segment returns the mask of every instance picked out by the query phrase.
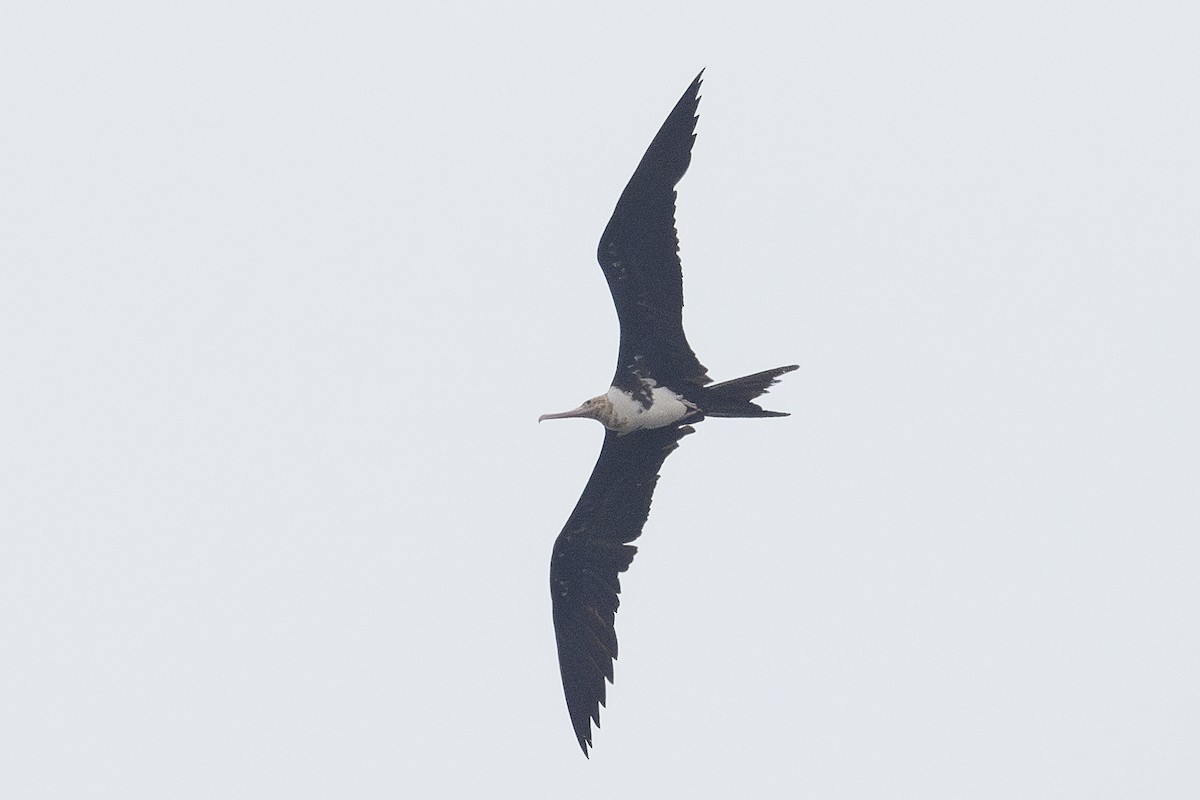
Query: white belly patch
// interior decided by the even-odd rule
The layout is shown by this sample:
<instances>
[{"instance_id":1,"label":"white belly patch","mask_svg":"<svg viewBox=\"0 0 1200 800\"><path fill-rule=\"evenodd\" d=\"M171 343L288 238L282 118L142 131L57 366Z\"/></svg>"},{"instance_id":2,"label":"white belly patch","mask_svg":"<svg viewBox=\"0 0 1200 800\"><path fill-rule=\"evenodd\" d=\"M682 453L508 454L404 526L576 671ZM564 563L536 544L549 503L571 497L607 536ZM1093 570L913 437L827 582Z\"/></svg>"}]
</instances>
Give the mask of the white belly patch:
<instances>
[{"instance_id":1,"label":"white belly patch","mask_svg":"<svg viewBox=\"0 0 1200 800\"><path fill-rule=\"evenodd\" d=\"M620 433L628 433L636 430L662 427L674 423L696 410L695 406L668 389L656 386L651 387L651 405L647 409L629 393L614 386L609 389L606 396L611 405L612 411L611 422L605 426Z\"/></svg>"}]
</instances>

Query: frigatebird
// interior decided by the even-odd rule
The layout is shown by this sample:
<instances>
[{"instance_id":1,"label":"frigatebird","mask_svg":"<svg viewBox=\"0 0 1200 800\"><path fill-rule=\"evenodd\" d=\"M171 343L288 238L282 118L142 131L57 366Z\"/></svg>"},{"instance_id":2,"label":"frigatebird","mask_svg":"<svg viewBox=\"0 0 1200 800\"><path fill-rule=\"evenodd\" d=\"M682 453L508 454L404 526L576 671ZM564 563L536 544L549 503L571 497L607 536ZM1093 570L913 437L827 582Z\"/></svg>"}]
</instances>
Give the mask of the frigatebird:
<instances>
[{"instance_id":1,"label":"frigatebird","mask_svg":"<svg viewBox=\"0 0 1200 800\"><path fill-rule=\"evenodd\" d=\"M598 246L598 260L608 282L620 324L619 360L609 391L568 412L540 416L539 420L578 417L596 419L607 428L602 449L588 483L553 547L550 571L553 617L562 682L572 727L586 757L592 744L591 722L599 723L599 706L606 703L606 680L611 683L618 644L614 624L619 602L619 574L629 568L637 548L630 544L642 533L662 464L684 436L694 432L693 424L707 417L776 417L788 414L763 409L752 401L798 365L784 366L714 385L689 345L682 327L682 277L675 220L675 187L690 164L703 70L683 94L651 143L619 199Z\"/></svg>"}]
</instances>

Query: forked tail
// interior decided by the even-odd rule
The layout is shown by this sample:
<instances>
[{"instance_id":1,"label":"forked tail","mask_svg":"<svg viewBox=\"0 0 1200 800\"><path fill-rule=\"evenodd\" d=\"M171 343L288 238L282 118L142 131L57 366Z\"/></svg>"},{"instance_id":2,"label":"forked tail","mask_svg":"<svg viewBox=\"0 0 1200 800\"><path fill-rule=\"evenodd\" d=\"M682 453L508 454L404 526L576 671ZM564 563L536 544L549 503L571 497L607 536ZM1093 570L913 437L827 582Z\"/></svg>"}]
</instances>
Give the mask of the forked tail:
<instances>
[{"instance_id":1,"label":"forked tail","mask_svg":"<svg viewBox=\"0 0 1200 800\"><path fill-rule=\"evenodd\" d=\"M798 365L791 365L765 371L704 387L704 398L701 404L703 412L706 416L717 417L771 417L788 416L786 412L767 411L751 401L763 394L776 383L781 375L798 369Z\"/></svg>"}]
</instances>

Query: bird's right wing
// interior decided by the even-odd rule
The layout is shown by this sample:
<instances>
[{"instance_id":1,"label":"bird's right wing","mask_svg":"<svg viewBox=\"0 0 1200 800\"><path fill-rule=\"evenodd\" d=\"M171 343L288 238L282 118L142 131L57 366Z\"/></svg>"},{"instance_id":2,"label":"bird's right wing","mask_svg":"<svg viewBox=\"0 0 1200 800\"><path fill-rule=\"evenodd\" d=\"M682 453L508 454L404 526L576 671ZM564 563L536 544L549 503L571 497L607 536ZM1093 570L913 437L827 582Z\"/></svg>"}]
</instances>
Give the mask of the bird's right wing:
<instances>
[{"instance_id":1,"label":"bird's right wing","mask_svg":"<svg viewBox=\"0 0 1200 800\"><path fill-rule=\"evenodd\" d=\"M693 428L671 426L620 435L608 430L600 455L582 496L554 544L550 573L554 625L564 693L573 728L585 756L591 743L591 721L599 722L599 706L605 704L606 681L613 681L613 661L617 656L617 639L614 625L620 589L619 574L629 568L637 548L628 543L639 537L648 515L652 496L663 461Z\"/></svg>"}]
</instances>

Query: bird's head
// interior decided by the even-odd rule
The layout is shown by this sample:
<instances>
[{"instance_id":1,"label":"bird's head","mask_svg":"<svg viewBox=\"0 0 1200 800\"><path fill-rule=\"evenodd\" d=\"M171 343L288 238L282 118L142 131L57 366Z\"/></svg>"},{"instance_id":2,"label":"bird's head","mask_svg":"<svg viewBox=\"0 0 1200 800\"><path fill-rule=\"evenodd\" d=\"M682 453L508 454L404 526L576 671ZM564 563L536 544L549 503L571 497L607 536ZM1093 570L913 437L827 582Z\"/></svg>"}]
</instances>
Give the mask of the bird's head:
<instances>
[{"instance_id":1,"label":"bird's head","mask_svg":"<svg viewBox=\"0 0 1200 800\"><path fill-rule=\"evenodd\" d=\"M557 413L544 414L539 417L538 422L550 419L581 418L589 418L597 420L604 424L612 415L612 403L605 394L588 400L578 407L568 411Z\"/></svg>"}]
</instances>

